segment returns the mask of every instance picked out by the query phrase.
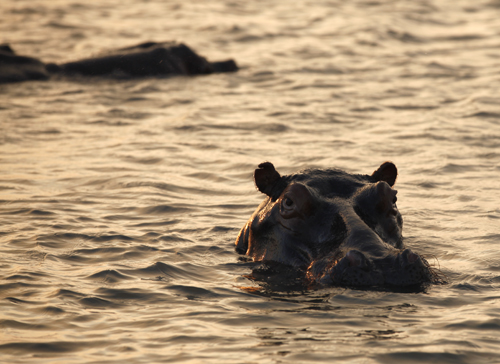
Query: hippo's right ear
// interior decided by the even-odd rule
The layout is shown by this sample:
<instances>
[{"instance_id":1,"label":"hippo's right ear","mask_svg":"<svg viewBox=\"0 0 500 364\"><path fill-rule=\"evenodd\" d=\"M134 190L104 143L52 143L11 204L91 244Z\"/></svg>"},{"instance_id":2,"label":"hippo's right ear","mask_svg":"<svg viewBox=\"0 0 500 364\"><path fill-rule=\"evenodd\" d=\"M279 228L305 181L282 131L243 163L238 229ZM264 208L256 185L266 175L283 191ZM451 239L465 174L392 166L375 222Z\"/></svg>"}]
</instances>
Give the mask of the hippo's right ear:
<instances>
[{"instance_id":1,"label":"hippo's right ear","mask_svg":"<svg viewBox=\"0 0 500 364\"><path fill-rule=\"evenodd\" d=\"M388 183L391 187L395 184L398 173L396 166L391 162L385 162L375 171L373 172L372 176L377 182L380 181L384 181Z\"/></svg>"},{"instance_id":2,"label":"hippo's right ear","mask_svg":"<svg viewBox=\"0 0 500 364\"><path fill-rule=\"evenodd\" d=\"M258 189L263 193L271 197L272 197L273 186L275 185L277 181L281 179L280 175L275 169L274 165L269 162L265 162L260 164L258 169L256 169L254 173L254 177L255 183Z\"/></svg>"}]
</instances>

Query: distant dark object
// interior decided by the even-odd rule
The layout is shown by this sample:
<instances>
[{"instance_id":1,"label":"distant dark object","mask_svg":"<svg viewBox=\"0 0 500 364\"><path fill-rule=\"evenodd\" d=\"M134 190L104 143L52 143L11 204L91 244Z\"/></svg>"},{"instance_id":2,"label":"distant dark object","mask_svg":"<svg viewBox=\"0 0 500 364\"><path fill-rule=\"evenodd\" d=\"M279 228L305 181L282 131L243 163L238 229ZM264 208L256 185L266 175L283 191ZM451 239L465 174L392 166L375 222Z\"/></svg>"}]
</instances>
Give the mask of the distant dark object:
<instances>
[{"instance_id":1,"label":"distant dark object","mask_svg":"<svg viewBox=\"0 0 500 364\"><path fill-rule=\"evenodd\" d=\"M146 42L135 46L119 49L104 56L92 58L61 64L46 64L34 58L16 55L8 44L0 45L0 83L15 82L30 80L43 80L48 79L53 75L58 75L70 77L75 76L92 76L122 78L145 77L151 76L156 77L175 75L196 75L226 72L234 72L239 70L234 60L215 62L210 62L198 55L186 45L169 42L156 43L152 42Z\"/></svg>"},{"instance_id":2,"label":"distant dark object","mask_svg":"<svg viewBox=\"0 0 500 364\"><path fill-rule=\"evenodd\" d=\"M9 45L3 44L5 45L0 45L0 83L17 82L29 80L44 80L49 78L49 74L44 63L34 58L16 55L15 53Z\"/></svg>"}]
</instances>

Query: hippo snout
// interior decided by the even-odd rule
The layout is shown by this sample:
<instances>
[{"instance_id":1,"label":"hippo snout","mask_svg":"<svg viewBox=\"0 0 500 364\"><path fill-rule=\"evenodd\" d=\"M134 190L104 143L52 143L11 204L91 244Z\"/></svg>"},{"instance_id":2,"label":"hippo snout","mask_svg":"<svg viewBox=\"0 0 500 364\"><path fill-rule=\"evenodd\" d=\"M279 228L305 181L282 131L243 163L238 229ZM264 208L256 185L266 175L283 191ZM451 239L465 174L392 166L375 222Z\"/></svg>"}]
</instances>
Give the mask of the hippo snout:
<instances>
[{"instance_id":1,"label":"hippo snout","mask_svg":"<svg viewBox=\"0 0 500 364\"><path fill-rule=\"evenodd\" d=\"M353 249L347 252L343 258L339 261L337 265L332 268L329 275L332 282L337 285L352 286L371 286L382 285L384 282L384 278L380 270L375 266L373 261L360 251Z\"/></svg>"},{"instance_id":2,"label":"hippo snout","mask_svg":"<svg viewBox=\"0 0 500 364\"><path fill-rule=\"evenodd\" d=\"M386 283L391 285L406 286L416 285L425 282L431 282L433 277L432 271L428 263L424 258L408 249L405 249L396 256L396 259L399 264L392 264L392 266L400 266L397 270L397 274L390 274L390 271L386 276Z\"/></svg>"},{"instance_id":3,"label":"hippo snout","mask_svg":"<svg viewBox=\"0 0 500 364\"><path fill-rule=\"evenodd\" d=\"M349 267L356 267L360 269L367 270L369 269L369 266L368 261L364 254L356 250L351 250L346 254L345 258L348 263Z\"/></svg>"},{"instance_id":4,"label":"hippo snout","mask_svg":"<svg viewBox=\"0 0 500 364\"><path fill-rule=\"evenodd\" d=\"M338 260L337 264L331 267L327 275L322 277L321 283L326 283L328 280L337 285L354 286L370 286L383 285L406 286L418 285L424 282L430 282L432 279L432 272L426 260L409 249L403 251L390 253L386 256L381 258L376 258L370 257L356 249L352 249L347 252L342 259Z\"/></svg>"},{"instance_id":5,"label":"hippo snout","mask_svg":"<svg viewBox=\"0 0 500 364\"><path fill-rule=\"evenodd\" d=\"M405 249L401 254L402 257L407 265L412 264L413 264L418 260L421 258L416 254L414 253L409 249Z\"/></svg>"}]
</instances>

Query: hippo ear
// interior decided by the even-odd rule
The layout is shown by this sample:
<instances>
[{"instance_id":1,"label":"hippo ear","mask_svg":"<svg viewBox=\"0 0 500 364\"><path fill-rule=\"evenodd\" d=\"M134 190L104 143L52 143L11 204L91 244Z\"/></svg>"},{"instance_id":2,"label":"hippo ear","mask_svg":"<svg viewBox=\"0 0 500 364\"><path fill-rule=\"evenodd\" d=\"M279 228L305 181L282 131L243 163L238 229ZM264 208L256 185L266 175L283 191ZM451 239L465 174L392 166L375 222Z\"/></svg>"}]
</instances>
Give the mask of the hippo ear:
<instances>
[{"instance_id":1,"label":"hippo ear","mask_svg":"<svg viewBox=\"0 0 500 364\"><path fill-rule=\"evenodd\" d=\"M373 172L372 177L377 181L384 181L388 183L391 187L395 184L398 172L396 166L391 162L385 162L375 171Z\"/></svg>"},{"instance_id":2,"label":"hippo ear","mask_svg":"<svg viewBox=\"0 0 500 364\"><path fill-rule=\"evenodd\" d=\"M274 165L269 162L265 162L260 164L258 169L256 169L254 173L254 177L255 183L258 189L263 193L269 196L272 194L272 189L275 184L281 177L279 173L275 169Z\"/></svg>"}]
</instances>

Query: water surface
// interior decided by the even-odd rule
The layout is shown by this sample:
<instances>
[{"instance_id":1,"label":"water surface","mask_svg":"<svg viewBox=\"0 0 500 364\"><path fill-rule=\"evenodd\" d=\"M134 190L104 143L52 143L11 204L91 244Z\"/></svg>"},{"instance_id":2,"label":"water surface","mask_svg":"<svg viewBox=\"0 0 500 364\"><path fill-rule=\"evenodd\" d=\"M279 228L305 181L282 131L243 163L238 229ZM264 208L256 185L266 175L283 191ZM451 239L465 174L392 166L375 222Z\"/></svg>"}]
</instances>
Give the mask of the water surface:
<instances>
[{"instance_id":1,"label":"water surface","mask_svg":"<svg viewBox=\"0 0 500 364\"><path fill-rule=\"evenodd\" d=\"M500 363L500 230L500 3L496 1L238 1L84 1L3 0L0 5L0 42L8 42L19 53L54 62L69 61L145 41L179 40L211 60L234 58L242 69L237 73L184 78L125 80L62 80L0 85L0 361L12 363L265 363L334 362L357 363ZM370 173L388 159L398 165L398 206L403 216L405 244L422 254L448 277L448 285L433 286L420 294L334 288L301 292L260 291L258 284L245 278L253 266L234 253L234 238L263 197L254 187L251 173L261 161L272 161L282 174L310 167L338 167L354 173Z\"/></svg>"}]
</instances>

